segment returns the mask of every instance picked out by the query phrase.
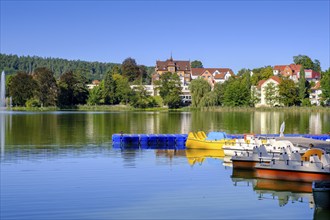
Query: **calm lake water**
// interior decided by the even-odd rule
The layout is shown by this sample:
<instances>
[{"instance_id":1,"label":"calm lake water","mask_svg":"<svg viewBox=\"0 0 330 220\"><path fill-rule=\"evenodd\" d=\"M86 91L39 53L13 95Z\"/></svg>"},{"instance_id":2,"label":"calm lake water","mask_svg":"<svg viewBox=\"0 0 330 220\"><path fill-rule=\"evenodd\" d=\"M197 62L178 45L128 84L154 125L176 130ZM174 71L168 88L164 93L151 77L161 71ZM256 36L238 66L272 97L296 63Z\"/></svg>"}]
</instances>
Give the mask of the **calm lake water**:
<instances>
[{"instance_id":1,"label":"calm lake water","mask_svg":"<svg viewBox=\"0 0 330 220\"><path fill-rule=\"evenodd\" d=\"M164 149L146 149L142 150L118 149L112 148L111 135L122 131L126 133L187 133L191 131L203 130L206 132L220 130L231 134L240 133L259 133L268 134L279 133L280 125L284 119L286 123L285 133L306 133L315 134L330 132L330 113L241 112L226 112L222 113L202 112L180 113L142 112L49 112L45 113L21 112L0 112L1 177L0 182L0 219L217 219L329 219L330 215L329 211L315 210L311 190L311 184L271 181L256 179L253 173L233 170L230 163L225 162L225 158L217 157L217 152Z\"/></svg>"}]
</instances>

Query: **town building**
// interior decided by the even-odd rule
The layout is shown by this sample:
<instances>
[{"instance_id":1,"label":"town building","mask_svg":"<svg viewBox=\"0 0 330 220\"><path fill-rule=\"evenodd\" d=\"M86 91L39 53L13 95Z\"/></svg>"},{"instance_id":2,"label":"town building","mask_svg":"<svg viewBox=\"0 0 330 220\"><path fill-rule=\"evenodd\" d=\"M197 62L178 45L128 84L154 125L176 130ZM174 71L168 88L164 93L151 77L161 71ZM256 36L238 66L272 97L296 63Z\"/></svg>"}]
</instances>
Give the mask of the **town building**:
<instances>
[{"instance_id":1,"label":"town building","mask_svg":"<svg viewBox=\"0 0 330 220\"><path fill-rule=\"evenodd\" d=\"M191 70L190 61L187 61L173 60L172 55L171 58L166 60L167 61L156 61L155 73L152 78L153 81L158 80L160 75L167 72L176 73L180 78L182 85L187 85L190 83L191 79Z\"/></svg>"},{"instance_id":2,"label":"town building","mask_svg":"<svg viewBox=\"0 0 330 220\"><path fill-rule=\"evenodd\" d=\"M321 103L321 96L322 92L320 84L320 81L317 81L314 87L311 88L311 91L309 96L310 102L313 105L317 105L318 107Z\"/></svg>"},{"instance_id":3,"label":"town building","mask_svg":"<svg viewBox=\"0 0 330 220\"><path fill-rule=\"evenodd\" d=\"M278 76L273 76L266 80L261 80L259 81L257 86L251 88L256 95L260 98L259 102L255 104L255 107L270 107L272 106L267 102L266 89L271 84L273 84L275 88L275 96L276 96L278 92L277 88L281 81L281 78ZM280 105L278 102L274 102L272 105L273 106Z\"/></svg>"},{"instance_id":4,"label":"town building","mask_svg":"<svg viewBox=\"0 0 330 220\"><path fill-rule=\"evenodd\" d=\"M209 82L212 87L213 87L215 83L222 83L229 79L229 78L234 76L234 75L233 71L229 68L192 68L191 75L191 80L196 79L200 77L203 78Z\"/></svg>"},{"instance_id":5,"label":"town building","mask_svg":"<svg viewBox=\"0 0 330 220\"><path fill-rule=\"evenodd\" d=\"M291 79L295 82L296 82L299 80L300 76L300 71L302 66L298 64L292 64L288 65L275 65L273 68L273 72L274 76L279 76L279 75L290 78ZM316 82L316 81L320 80L321 76L322 75L318 72L310 69L304 69L305 75L306 80L310 82L312 81Z\"/></svg>"},{"instance_id":6,"label":"town building","mask_svg":"<svg viewBox=\"0 0 330 220\"><path fill-rule=\"evenodd\" d=\"M310 69L306 69L304 70L305 72L305 79L310 82L318 82L321 78L321 74L318 72Z\"/></svg>"},{"instance_id":7,"label":"town building","mask_svg":"<svg viewBox=\"0 0 330 220\"><path fill-rule=\"evenodd\" d=\"M299 77L300 69L301 69L301 65L293 64L289 64L291 65L275 65L273 68L273 72L274 76L278 76L279 75L290 78L291 79L294 81L298 81Z\"/></svg>"},{"instance_id":8,"label":"town building","mask_svg":"<svg viewBox=\"0 0 330 220\"><path fill-rule=\"evenodd\" d=\"M90 90L97 86L99 86L100 82L99 80L93 80L91 84L87 84L88 89L90 89Z\"/></svg>"}]
</instances>

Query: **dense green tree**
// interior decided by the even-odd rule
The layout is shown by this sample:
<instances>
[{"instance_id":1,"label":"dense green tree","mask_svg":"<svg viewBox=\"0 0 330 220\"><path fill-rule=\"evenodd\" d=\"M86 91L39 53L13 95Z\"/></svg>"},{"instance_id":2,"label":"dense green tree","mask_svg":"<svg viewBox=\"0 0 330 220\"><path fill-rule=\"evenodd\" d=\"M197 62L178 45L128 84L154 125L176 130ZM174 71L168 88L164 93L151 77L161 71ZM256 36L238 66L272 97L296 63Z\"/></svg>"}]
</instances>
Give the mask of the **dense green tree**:
<instances>
[{"instance_id":1,"label":"dense green tree","mask_svg":"<svg viewBox=\"0 0 330 220\"><path fill-rule=\"evenodd\" d=\"M249 69L243 68L237 72L237 76L250 75L251 70Z\"/></svg>"},{"instance_id":2,"label":"dense green tree","mask_svg":"<svg viewBox=\"0 0 330 220\"><path fill-rule=\"evenodd\" d=\"M319 60L315 59L314 58L313 66L313 70L317 71L317 72L321 73L321 65Z\"/></svg>"},{"instance_id":3,"label":"dense green tree","mask_svg":"<svg viewBox=\"0 0 330 220\"><path fill-rule=\"evenodd\" d=\"M322 96L324 103L330 104L330 68L328 68L328 70L324 72L322 72L322 77L320 83L321 84Z\"/></svg>"},{"instance_id":4,"label":"dense green tree","mask_svg":"<svg viewBox=\"0 0 330 220\"><path fill-rule=\"evenodd\" d=\"M12 76L11 80L9 87L9 94L12 98L12 103L13 105L24 106L28 100L33 98L36 94L37 90L37 81L33 80L32 76L24 72L18 72L17 74Z\"/></svg>"},{"instance_id":5,"label":"dense green tree","mask_svg":"<svg viewBox=\"0 0 330 220\"><path fill-rule=\"evenodd\" d=\"M116 88L115 93L116 99L120 102L125 104L129 104L128 103L130 99L130 95L132 94L132 89L131 89L129 84L128 79L118 74L114 74L113 77L116 86L114 87Z\"/></svg>"},{"instance_id":6,"label":"dense green tree","mask_svg":"<svg viewBox=\"0 0 330 220\"><path fill-rule=\"evenodd\" d=\"M223 84L219 83L215 83L213 89L212 99L210 102L214 103L215 106L221 106L222 104L223 92L224 94L223 88Z\"/></svg>"},{"instance_id":7,"label":"dense green tree","mask_svg":"<svg viewBox=\"0 0 330 220\"><path fill-rule=\"evenodd\" d=\"M206 94L205 94L201 100L201 106L206 107L216 106L220 104L219 103L218 97L216 92L212 91L211 91Z\"/></svg>"},{"instance_id":8,"label":"dense green tree","mask_svg":"<svg viewBox=\"0 0 330 220\"><path fill-rule=\"evenodd\" d=\"M168 105L169 108L178 108L181 104L181 100L180 96L182 93L181 82L179 77L176 73L172 74L171 72L168 72L164 73L160 76L160 80L155 84L158 85L159 93L159 94L162 98L165 105Z\"/></svg>"},{"instance_id":9,"label":"dense green tree","mask_svg":"<svg viewBox=\"0 0 330 220\"><path fill-rule=\"evenodd\" d=\"M309 102L305 100L309 98L309 84L305 77L305 72L303 67L301 67L300 70L298 86L299 90L299 98L302 105L306 105Z\"/></svg>"},{"instance_id":10,"label":"dense green tree","mask_svg":"<svg viewBox=\"0 0 330 220\"><path fill-rule=\"evenodd\" d=\"M252 86L251 89L251 95L250 102L250 106L253 107L258 103L259 103L261 98L260 97L261 95L259 91L256 86Z\"/></svg>"},{"instance_id":11,"label":"dense green tree","mask_svg":"<svg viewBox=\"0 0 330 220\"><path fill-rule=\"evenodd\" d=\"M74 73L73 71L69 71L61 76L59 80L59 89L58 104L61 106L68 106L72 105L85 104L87 100L89 92L87 86L87 80L84 76L84 75L79 72Z\"/></svg>"},{"instance_id":12,"label":"dense green tree","mask_svg":"<svg viewBox=\"0 0 330 220\"><path fill-rule=\"evenodd\" d=\"M279 90L279 94L280 102L281 103L286 106L290 106L297 105L299 102L299 93L298 89L295 84L291 79L283 78L281 82L278 86Z\"/></svg>"},{"instance_id":13,"label":"dense green tree","mask_svg":"<svg viewBox=\"0 0 330 220\"><path fill-rule=\"evenodd\" d=\"M311 58L305 55L296 55L298 56L293 56L293 60L295 64L299 64L303 66L304 69L312 69L314 68L314 64Z\"/></svg>"},{"instance_id":14,"label":"dense green tree","mask_svg":"<svg viewBox=\"0 0 330 220\"><path fill-rule=\"evenodd\" d=\"M140 69L136 62L134 58L129 57L124 60L121 66L121 71L123 76L127 78L129 82L133 82L140 78L141 77L140 74L141 74Z\"/></svg>"},{"instance_id":15,"label":"dense green tree","mask_svg":"<svg viewBox=\"0 0 330 220\"><path fill-rule=\"evenodd\" d=\"M42 67L34 70L33 77L37 82L38 86L37 87L37 96L43 106L56 106L58 94L58 88L54 76L53 72L46 68Z\"/></svg>"},{"instance_id":16,"label":"dense green tree","mask_svg":"<svg viewBox=\"0 0 330 220\"><path fill-rule=\"evenodd\" d=\"M97 105L101 104L103 96L102 98L102 86L95 86L94 88L89 91L89 94L87 102L88 105Z\"/></svg>"},{"instance_id":17,"label":"dense green tree","mask_svg":"<svg viewBox=\"0 0 330 220\"><path fill-rule=\"evenodd\" d=\"M271 66L265 66L267 67L256 68L252 70L253 74L251 78L251 81L252 85L257 85L260 80L266 80L272 76L273 74L273 70Z\"/></svg>"},{"instance_id":18,"label":"dense green tree","mask_svg":"<svg viewBox=\"0 0 330 220\"><path fill-rule=\"evenodd\" d=\"M10 93L9 90L13 76L15 75L12 74L10 75L5 75L6 80L5 85L6 85L5 88L6 89L5 94L9 94Z\"/></svg>"},{"instance_id":19,"label":"dense green tree","mask_svg":"<svg viewBox=\"0 0 330 220\"><path fill-rule=\"evenodd\" d=\"M102 79L106 73L115 65L119 65L112 63L90 62L82 61L78 60L74 61L58 58L45 58L34 56L24 56L10 55L0 54L0 70L4 70L9 75L16 73L18 71L23 71L29 73L34 72L36 68L41 67L45 67L51 70L56 78L68 71L82 70L88 80L91 81L94 79Z\"/></svg>"},{"instance_id":20,"label":"dense green tree","mask_svg":"<svg viewBox=\"0 0 330 220\"><path fill-rule=\"evenodd\" d=\"M277 86L273 83L268 83L266 87L265 88L265 99L267 104L271 106L274 106L279 100L278 94L278 90Z\"/></svg>"},{"instance_id":21,"label":"dense green tree","mask_svg":"<svg viewBox=\"0 0 330 220\"><path fill-rule=\"evenodd\" d=\"M273 68L271 66L267 66L267 67L262 68L260 72L262 80L263 79L269 79L272 75L273 77Z\"/></svg>"},{"instance_id":22,"label":"dense green tree","mask_svg":"<svg viewBox=\"0 0 330 220\"><path fill-rule=\"evenodd\" d=\"M211 91L211 87L209 83L204 79L203 78L199 78L191 81L191 84L190 82L189 87L192 99L192 106L195 107L202 107L203 102L201 102L203 98L207 94Z\"/></svg>"},{"instance_id":23,"label":"dense green tree","mask_svg":"<svg viewBox=\"0 0 330 220\"><path fill-rule=\"evenodd\" d=\"M139 85L133 90L130 102L131 105L136 108L142 108L153 107L157 106L157 104L154 98L149 95L143 85Z\"/></svg>"},{"instance_id":24,"label":"dense green tree","mask_svg":"<svg viewBox=\"0 0 330 220\"><path fill-rule=\"evenodd\" d=\"M242 78L231 78L226 82L225 87L225 89L223 97L223 104L226 106L249 106L250 102L250 91L247 87L245 82L244 84Z\"/></svg>"},{"instance_id":25,"label":"dense green tree","mask_svg":"<svg viewBox=\"0 0 330 220\"><path fill-rule=\"evenodd\" d=\"M116 74L121 75L121 70L119 65L117 65L113 66L113 68L111 70L112 75Z\"/></svg>"},{"instance_id":26,"label":"dense green tree","mask_svg":"<svg viewBox=\"0 0 330 220\"><path fill-rule=\"evenodd\" d=\"M134 82L139 82L143 84L143 85L148 84L149 84L149 83L151 80L151 75L148 75L148 71L147 67L143 65L140 65L138 66L139 70L139 78L136 78L138 79Z\"/></svg>"},{"instance_id":27,"label":"dense green tree","mask_svg":"<svg viewBox=\"0 0 330 220\"><path fill-rule=\"evenodd\" d=\"M77 71L74 72L74 77L76 81L77 82L73 85L74 99L74 104L86 104L88 97L89 94L88 87L87 88L88 81L83 72Z\"/></svg>"},{"instance_id":28,"label":"dense green tree","mask_svg":"<svg viewBox=\"0 0 330 220\"><path fill-rule=\"evenodd\" d=\"M104 103L107 104L116 104L120 103L118 101L115 93L116 89L116 84L114 79L113 78L113 73L109 71L105 76L104 82L103 93Z\"/></svg>"},{"instance_id":29,"label":"dense green tree","mask_svg":"<svg viewBox=\"0 0 330 220\"><path fill-rule=\"evenodd\" d=\"M191 62L191 68L203 68L203 66L202 62L198 60L195 60Z\"/></svg>"}]
</instances>

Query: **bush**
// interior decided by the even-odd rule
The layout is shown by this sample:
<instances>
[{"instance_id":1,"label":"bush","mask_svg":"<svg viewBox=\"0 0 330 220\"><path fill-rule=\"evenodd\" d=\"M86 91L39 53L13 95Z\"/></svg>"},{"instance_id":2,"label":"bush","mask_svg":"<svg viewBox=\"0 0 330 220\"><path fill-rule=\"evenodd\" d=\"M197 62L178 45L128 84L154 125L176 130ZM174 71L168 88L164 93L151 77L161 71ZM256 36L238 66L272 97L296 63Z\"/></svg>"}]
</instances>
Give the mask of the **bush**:
<instances>
[{"instance_id":1,"label":"bush","mask_svg":"<svg viewBox=\"0 0 330 220\"><path fill-rule=\"evenodd\" d=\"M306 98L305 100L304 98L301 104L302 106L309 107L311 106L310 100Z\"/></svg>"},{"instance_id":2,"label":"bush","mask_svg":"<svg viewBox=\"0 0 330 220\"><path fill-rule=\"evenodd\" d=\"M40 100L36 98L32 98L28 100L27 100L25 104L25 106L29 108L34 107L40 107L41 105Z\"/></svg>"}]
</instances>

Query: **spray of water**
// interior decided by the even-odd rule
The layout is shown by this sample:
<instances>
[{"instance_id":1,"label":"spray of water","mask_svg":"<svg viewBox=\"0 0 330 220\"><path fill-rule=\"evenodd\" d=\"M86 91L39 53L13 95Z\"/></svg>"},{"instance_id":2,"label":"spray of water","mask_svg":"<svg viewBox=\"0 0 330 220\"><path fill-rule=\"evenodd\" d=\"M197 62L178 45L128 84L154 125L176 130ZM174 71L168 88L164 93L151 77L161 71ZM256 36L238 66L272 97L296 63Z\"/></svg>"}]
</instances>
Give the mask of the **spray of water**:
<instances>
[{"instance_id":1,"label":"spray of water","mask_svg":"<svg viewBox=\"0 0 330 220\"><path fill-rule=\"evenodd\" d=\"M1 74L0 89L0 107L5 107L6 103L5 96L6 98L5 93L5 73L3 70Z\"/></svg>"}]
</instances>

